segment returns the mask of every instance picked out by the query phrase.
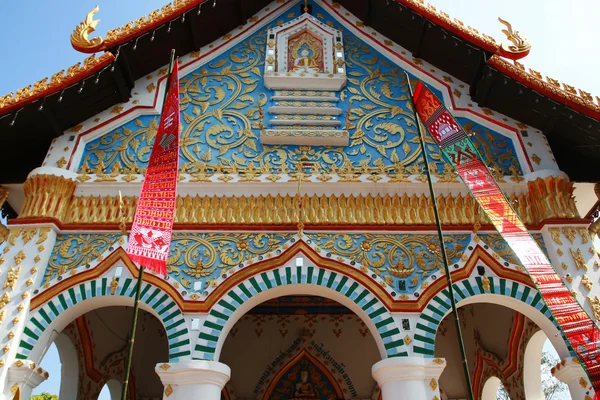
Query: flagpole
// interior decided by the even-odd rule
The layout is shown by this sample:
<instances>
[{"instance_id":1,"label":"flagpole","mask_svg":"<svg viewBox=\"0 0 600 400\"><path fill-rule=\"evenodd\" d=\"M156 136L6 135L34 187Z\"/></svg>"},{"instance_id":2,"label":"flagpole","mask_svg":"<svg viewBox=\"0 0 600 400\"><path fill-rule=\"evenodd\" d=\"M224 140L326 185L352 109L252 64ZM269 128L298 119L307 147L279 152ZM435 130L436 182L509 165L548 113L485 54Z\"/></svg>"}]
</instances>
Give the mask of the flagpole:
<instances>
[{"instance_id":1,"label":"flagpole","mask_svg":"<svg viewBox=\"0 0 600 400\"><path fill-rule=\"evenodd\" d=\"M441 221L439 215L435 193L432 182L429 164L427 157L424 136L421 124L413 98L413 92L408 74L404 72L409 90L410 98L415 120L419 135L420 141L421 152L423 156L426 175L427 177L430 194L432 201L440 246L448 287L450 301L454 317L462 359L463 367L466 378L470 400L474 400L474 398L467 360L460 323L460 319L458 314L455 300L453 284L442 231Z\"/></svg>"},{"instance_id":2,"label":"flagpole","mask_svg":"<svg viewBox=\"0 0 600 400\"><path fill-rule=\"evenodd\" d=\"M134 345L139 309L139 302L141 291L141 287L143 282L144 266L140 265L139 273L136 288L136 295L134 301L134 305L133 316L129 338L128 349L128 353L125 371L124 374L123 386L121 400L127 400L128 385L130 372L133 359ZM169 90L169 86L171 82L171 78L173 67L175 60L175 49L172 49L170 58L169 69L163 103L163 110L166 100Z\"/></svg>"}]
</instances>

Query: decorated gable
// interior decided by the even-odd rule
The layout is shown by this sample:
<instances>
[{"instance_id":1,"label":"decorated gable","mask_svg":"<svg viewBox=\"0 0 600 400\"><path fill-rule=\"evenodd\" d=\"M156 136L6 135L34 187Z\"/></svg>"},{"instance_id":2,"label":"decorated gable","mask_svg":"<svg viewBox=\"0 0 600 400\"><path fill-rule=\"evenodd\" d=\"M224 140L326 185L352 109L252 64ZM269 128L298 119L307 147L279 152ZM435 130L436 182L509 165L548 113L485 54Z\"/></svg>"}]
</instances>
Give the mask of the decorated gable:
<instances>
[{"instance_id":1,"label":"decorated gable","mask_svg":"<svg viewBox=\"0 0 600 400\"><path fill-rule=\"evenodd\" d=\"M298 18L295 12L284 12L280 17L235 44L229 50L200 66L192 62L182 67L181 92L181 133L180 172L216 181L216 176L240 174L250 179L266 180L269 176L294 174L300 160L311 166L304 171L316 181L327 181L329 175L342 174L355 178L377 180L390 175L405 179L410 176L423 177L423 166L405 72L388 57L345 28L318 6L313 6L313 17L304 16L304 22L313 26L325 26L331 29L330 42L343 43L343 49L334 48L343 58L344 67L331 66L316 55L317 48L311 50L316 67L310 61L302 68L335 68L335 76L346 77L346 87L338 91L304 89L272 90L265 79L272 55L267 55L270 35ZM122 174L140 174L146 167L158 120L158 116L146 115L136 118L87 143L78 167L79 173ZM522 173L514 140L485 125L465 117L458 117L459 121L471 136L482 155L498 176ZM327 41L319 42L307 28L288 38L287 54L276 54L286 60L287 70L293 61L288 58L299 56L318 42L325 50ZM439 179L454 179L449 166L445 165L434 143L428 138L428 156ZM316 138L316 142L307 141L303 144L285 144L260 138L274 131ZM337 133L349 135L345 146L335 141ZM319 139L334 137L329 146L319 145ZM437 95L443 99L443 91L431 87ZM411 82L423 77L409 73ZM293 46L299 47L296 55L289 56ZM305 70L293 72L290 73L306 74Z\"/></svg>"}]
</instances>

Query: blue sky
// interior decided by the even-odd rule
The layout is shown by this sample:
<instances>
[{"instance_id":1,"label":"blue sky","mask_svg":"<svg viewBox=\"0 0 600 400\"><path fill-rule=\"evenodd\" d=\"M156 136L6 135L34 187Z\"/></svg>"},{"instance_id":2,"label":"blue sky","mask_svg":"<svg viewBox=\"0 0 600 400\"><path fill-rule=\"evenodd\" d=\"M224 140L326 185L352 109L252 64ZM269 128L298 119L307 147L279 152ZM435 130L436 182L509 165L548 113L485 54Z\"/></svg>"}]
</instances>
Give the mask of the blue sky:
<instances>
[{"instance_id":1,"label":"blue sky","mask_svg":"<svg viewBox=\"0 0 600 400\"><path fill-rule=\"evenodd\" d=\"M581 88L600 97L600 80L596 76L600 63L600 45L597 39L600 35L600 24L596 21L600 11L600 3L596 0L575 0L567 3L563 0L509 0L495 1L465 0L429 0L433 5L498 40L503 40L502 26L497 20L498 15L512 23L514 27L533 42L532 53L523 61L526 65L554 78ZM97 33L103 36L108 30L125 24L166 4L166 0L62 0L58 1L4 1L0 15L0 53L4 62L0 63L0 95L16 90L68 67L86 57L71 48L69 37L75 27L96 4L100 4L100 11L95 18L101 20Z\"/></svg>"}]
</instances>

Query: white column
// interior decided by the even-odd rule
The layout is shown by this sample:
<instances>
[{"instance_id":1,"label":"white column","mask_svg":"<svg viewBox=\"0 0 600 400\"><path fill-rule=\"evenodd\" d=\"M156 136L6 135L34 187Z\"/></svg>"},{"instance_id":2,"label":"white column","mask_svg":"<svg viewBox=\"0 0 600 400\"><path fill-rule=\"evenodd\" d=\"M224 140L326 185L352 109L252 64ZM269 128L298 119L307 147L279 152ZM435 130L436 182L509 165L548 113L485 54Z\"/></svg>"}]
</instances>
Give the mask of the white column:
<instances>
[{"instance_id":1,"label":"white column","mask_svg":"<svg viewBox=\"0 0 600 400\"><path fill-rule=\"evenodd\" d=\"M187 400L191 399L214 400L220 400L222 391L225 385L230 380L231 371L229 367L222 363L212 361L196 360L190 360L173 363L168 363L158 364L155 369L161 380L164 386L164 400Z\"/></svg>"},{"instance_id":2,"label":"white column","mask_svg":"<svg viewBox=\"0 0 600 400\"><path fill-rule=\"evenodd\" d=\"M564 360L557 364L556 367L552 368L552 372L555 377L568 385L572 400L592 400L595 393L583 368L577 359L573 357L573 359Z\"/></svg>"},{"instance_id":3,"label":"white column","mask_svg":"<svg viewBox=\"0 0 600 400\"><path fill-rule=\"evenodd\" d=\"M8 369L7 380L7 386L5 389L5 394L7 399L12 399L17 387L20 389L21 395L20 399L30 399L32 392L32 390L48 378L49 374L41 368L36 366L34 362L27 360L18 360Z\"/></svg>"},{"instance_id":4,"label":"white column","mask_svg":"<svg viewBox=\"0 0 600 400\"><path fill-rule=\"evenodd\" d=\"M444 359L438 358L433 359L429 358L415 357L396 357L384 359L375 364L372 368L372 374L381 389L382 395L382 400L429 400L440 397L438 380L446 364Z\"/></svg>"}]
</instances>

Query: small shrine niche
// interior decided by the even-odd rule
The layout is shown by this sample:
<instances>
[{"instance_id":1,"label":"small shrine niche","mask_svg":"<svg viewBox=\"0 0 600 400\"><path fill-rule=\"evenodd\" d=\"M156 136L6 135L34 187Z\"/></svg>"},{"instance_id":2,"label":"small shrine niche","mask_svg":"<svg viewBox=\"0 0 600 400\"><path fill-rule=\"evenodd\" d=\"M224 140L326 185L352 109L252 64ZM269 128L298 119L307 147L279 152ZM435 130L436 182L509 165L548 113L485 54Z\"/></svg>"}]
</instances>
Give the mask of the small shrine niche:
<instances>
[{"instance_id":1,"label":"small shrine niche","mask_svg":"<svg viewBox=\"0 0 600 400\"><path fill-rule=\"evenodd\" d=\"M268 36L265 63L265 85L271 89L314 89L339 91L345 86L346 80L342 33L319 21L311 15L306 13L293 20L268 31Z\"/></svg>"},{"instance_id":2,"label":"small shrine niche","mask_svg":"<svg viewBox=\"0 0 600 400\"><path fill-rule=\"evenodd\" d=\"M274 95L270 97L268 112L265 116L263 129L261 133L261 142L265 144L278 144L348 146L348 131L342 126L343 112L339 105L339 93L346 84L346 71L342 33L318 20L309 14L305 13L299 17L269 30L266 45L264 78L265 86L274 91Z\"/></svg>"}]
</instances>

